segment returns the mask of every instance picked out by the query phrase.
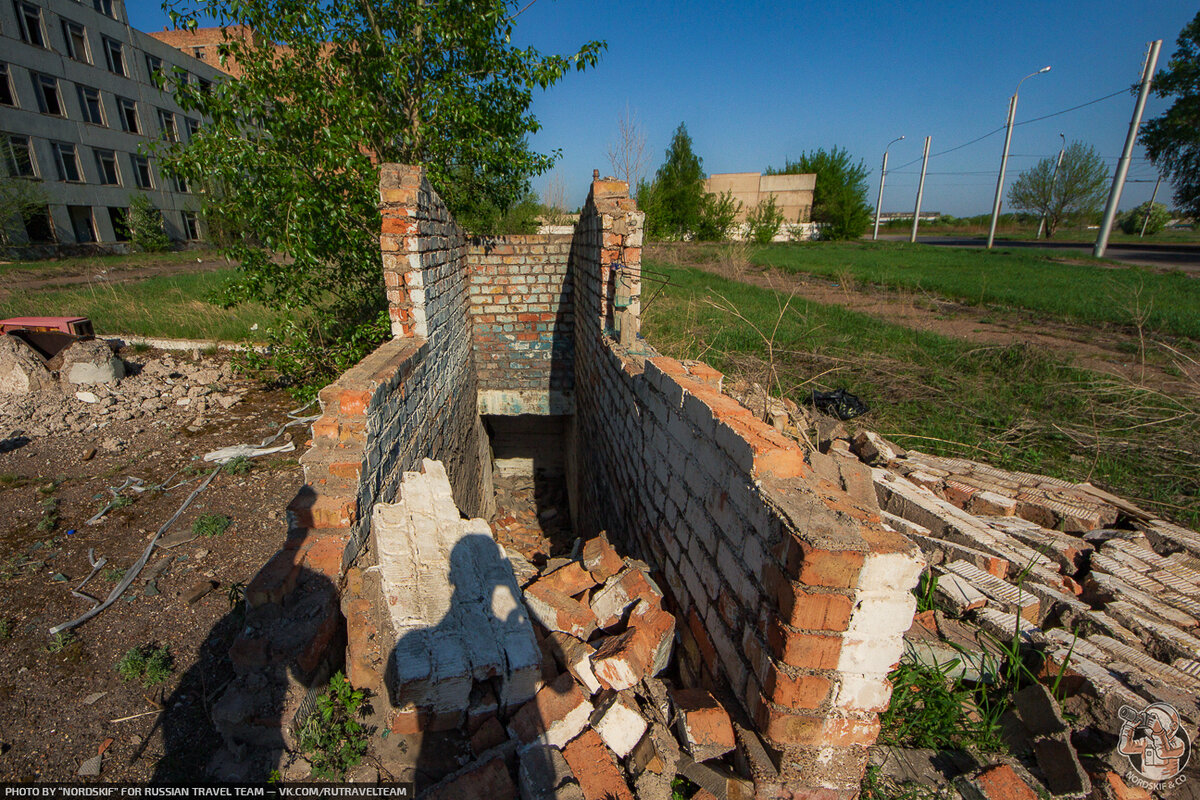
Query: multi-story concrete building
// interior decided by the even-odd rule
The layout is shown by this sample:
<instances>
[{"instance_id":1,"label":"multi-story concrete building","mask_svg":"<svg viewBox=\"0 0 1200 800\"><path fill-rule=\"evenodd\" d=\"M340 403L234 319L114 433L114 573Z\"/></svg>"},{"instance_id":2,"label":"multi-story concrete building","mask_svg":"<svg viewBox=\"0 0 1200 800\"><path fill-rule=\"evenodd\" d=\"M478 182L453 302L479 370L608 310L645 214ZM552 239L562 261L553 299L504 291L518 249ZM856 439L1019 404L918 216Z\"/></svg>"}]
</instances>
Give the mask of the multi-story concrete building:
<instances>
[{"instance_id":1,"label":"multi-story concrete building","mask_svg":"<svg viewBox=\"0 0 1200 800\"><path fill-rule=\"evenodd\" d=\"M188 142L203 120L185 114L168 91L159 90L153 75L178 68L203 88L229 76L220 70L130 26L122 0L8 0L0 4L0 167L5 174L37 181L47 200L46 209L22 225L20 219L3 220L16 243L118 243L128 239L126 218L132 195L145 192L162 212L167 233L173 240L190 241L203 238L198 199L186 183L164 173L148 145L157 140Z\"/></svg>"}]
</instances>

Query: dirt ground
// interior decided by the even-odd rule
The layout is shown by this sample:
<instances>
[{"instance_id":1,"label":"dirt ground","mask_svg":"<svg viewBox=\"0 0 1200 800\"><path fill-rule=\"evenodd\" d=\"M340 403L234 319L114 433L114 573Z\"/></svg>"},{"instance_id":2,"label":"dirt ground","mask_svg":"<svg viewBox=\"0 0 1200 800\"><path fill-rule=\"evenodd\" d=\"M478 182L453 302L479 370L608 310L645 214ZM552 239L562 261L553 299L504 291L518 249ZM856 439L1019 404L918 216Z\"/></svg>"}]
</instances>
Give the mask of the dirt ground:
<instances>
[{"instance_id":1,"label":"dirt ground","mask_svg":"<svg viewBox=\"0 0 1200 800\"><path fill-rule=\"evenodd\" d=\"M161 263L154 262L103 267L82 266L77 262L65 262L53 265L46 269L28 270L13 270L5 274L3 284L0 288L0 300L17 291L50 290L89 284L124 283L143 280L163 275L214 271L229 268L230 262L207 251L197 251L195 257L184 261L177 259L166 259Z\"/></svg>"},{"instance_id":2,"label":"dirt ground","mask_svg":"<svg viewBox=\"0 0 1200 800\"><path fill-rule=\"evenodd\" d=\"M51 637L47 630L87 611L93 604L70 593L92 571L88 553L108 561L82 590L104 599L159 529L213 469L202 454L231 444L256 444L279 427L294 404L282 391L268 390L245 378L234 378L228 388L246 393L231 409L209 409L203 427L169 410L84 432L68 431L37 437L0 430L0 585L0 781L76 780L82 762L103 751L101 781L163 780L200 771L218 742L207 717L211 702L231 675L225 649L239 628L238 592L279 545L286 532L285 508L303 479L297 459L309 434L304 427L291 427L276 444L294 441L298 451L256 458L242 475L222 470L167 532L188 532L203 513L228 517L232 524L222 533L155 550L139 577L111 607L65 636ZM174 663L169 678L154 687L122 679L114 667L128 650L144 645L168 646ZM130 476L141 478L148 487L168 482L165 491L121 492L133 502L111 511L98 525L85 524ZM191 720L183 736L164 730L163 716ZM142 362L162 354L152 351L127 357ZM115 451L103 441L122 443Z\"/></svg>"},{"instance_id":3,"label":"dirt ground","mask_svg":"<svg viewBox=\"0 0 1200 800\"><path fill-rule=\"evenodd\" d=\"M840 306L874 316L890 323L985 345L1007 345L1020 342L1042 346L1084 368L1138 382L1180 396L1200 396L1200 363L1178 355L1148 340L1144 366L1140 358L1137 331L1075 324L1042 318L1033 313L975 307L920 292L904 292L866 285L847 285L823 276L790 273L749 264L734 275L728 268L700 256L686 246L658 245L647 248L646 259L674 263L783 292L795 292L797 297L820 303ZM1180 377L1162 368L1168 364L1184 374Z\"/></svg>"}]
</instances>

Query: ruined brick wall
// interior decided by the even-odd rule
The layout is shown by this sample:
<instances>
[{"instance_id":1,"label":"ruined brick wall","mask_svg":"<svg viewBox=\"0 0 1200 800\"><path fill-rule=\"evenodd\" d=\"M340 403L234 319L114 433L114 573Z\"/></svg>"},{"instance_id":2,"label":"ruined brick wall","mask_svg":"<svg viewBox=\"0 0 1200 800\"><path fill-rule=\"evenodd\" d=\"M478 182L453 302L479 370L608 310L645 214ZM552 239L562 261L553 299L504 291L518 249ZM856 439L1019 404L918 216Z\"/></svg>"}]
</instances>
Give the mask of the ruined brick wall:
<instances>
[{"instance_id":1,"label":"ruined brick wall","mask_svg":"<svg viewBox=\"0 0 1200 800\"><path fill-rule=\"evenodd\" d=\"M644 558L662 575L680 622L683 647L679 655L684 676L717 689L739 704L779 755L778 784L830 789L846 797L857 793L867 746L878 734L877 714L891 699L886 674L898 659L915 602L909 590L919 575L921 559L914 545L882 528L877 509L872 509L869 475L797 446L720 392L721 375L705 365L661 358L643 341L626 337L622 347L614 330L621 307L636 309L637 280L618 287L621 274L640 262L640 216L624 196L624 184L597 181L576 231L571 265L576 287L576 428L579 506L592 512L577 531L585 537L602 528ZM764 796L773 796L771 776L759 776Z\"/></svg>"},{"instance_id":2,"label":"ruined brick wall","mask_svg":"<svg viewBox=\"0 0 1200 800\"><path fill-rule=\"evenodd\" d=\"M567 269L571 235L534 235L495 237L473 240L468 252L474 355L479 378L479 411L485 414L569 414L573 404L573 335L574 319L573 286Z\"/></svg>"}]
</instances>

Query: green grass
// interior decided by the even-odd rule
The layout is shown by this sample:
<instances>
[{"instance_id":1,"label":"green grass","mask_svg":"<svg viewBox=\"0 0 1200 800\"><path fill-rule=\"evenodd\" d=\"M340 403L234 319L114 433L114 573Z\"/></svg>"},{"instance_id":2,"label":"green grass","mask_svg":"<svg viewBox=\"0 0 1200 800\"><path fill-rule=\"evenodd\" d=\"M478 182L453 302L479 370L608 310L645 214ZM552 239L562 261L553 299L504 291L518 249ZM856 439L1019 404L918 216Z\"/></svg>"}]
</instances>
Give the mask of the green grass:
<instances>
[{"instance_id":1,"label":"green grass","mask_svg":"<svg viewBox=\"0 0 1200 800\"><path fill-rule=\"evenodd\" d=\"M799 273L810 273L840 279L848 273L859 281L910 291L923 291L973 305L1022 309L1077 323L1131 325L1139 309L1147 310L1147 330L1161 334L1200 339L1200 281L1179 272L1163 273L1137 267L1112 267L1110 262L1073 255L1069 264L1024 250L959 248L891 242L862 242L858 243L800 243L768 246L752 253L751 262Z\"/></svg>"},{"instance_id":2,"label":"green grass","mask_svg":"<svg viewBox=\"0 0 1200 800\"><path fill-rule=\"evenodd\" d=\"M0 275L7 273L21 271L38 272L40 277L56 274L74 274L128 267L135 267L164 264L180 264L195 263L197 259L212 260L220 257L214 251L202 250L182 250L177 251L85 256L59 259L49 259L32 261L0 263Z\"/></svg>"},{"instance_id":3,"label":"green grass","mask_svg":"<svg viewBox=\"0 0 1200 800\"><path fill-rule=\"evenodd\" d=\"M860 423L906 446L938 454L964 456L1011 468L1100 483L1124 496L1186 522L1200 522L1200 481L1193 466L1200 461L1200 402L1169 397L1121 380L1072 367L1047 350L1025 345L982 346L892 324L853 310L793 299L775 334L777 381L770 381L763 338L725 307L726 301L740 314L770 332L787 296L692 269L652 261L647 265L668 275L671 284L644 310L642 328L648 340L668 356L703 359L727 374L773 385L775 391L801 403L811 390L845 387L873 407Z\"/></svg>"},{"instance_id":4,"label":"green grass","mask_svg":"<svg viewBox=\"0 0 1200 800\"><path fill-rule=\"evenodd\" d=\"M145 688L165 682L173 670L173 659L168 646L156 646L148 644L129 649L116 665L117 672L124 681L140 680Z\"/></svg>"},{"instance_id":5,"label":"green grass","mask_svg":"<svg viewBox=\"0 0 1200 800\"><path fill-rule=\"evenodd\" d=\"M244 304L232 309L223 309L209 301L234 274L231 270L161 276L130 283L93 285L67 289L28 291L16 291L0 302L0 317L43 315L79 315L89 317L98 333L115 333L156 337L231 341L262 338L262 329L278 320L278 316L257 304ZM250 330L256 323L259 331Z\"/></svg>"},{"instance_id":6,"label":"green grass","mask_svg":"<svg viewBox=\"0 0 1200 800\"><path fill-rule=\"evenodd\" d=\"M192 533L197 536L202 537L214 537L222 534L228 529L231 524L231 520L225 515L206 513L197 518L192 525Z\"/></svg>"}]
</instances>

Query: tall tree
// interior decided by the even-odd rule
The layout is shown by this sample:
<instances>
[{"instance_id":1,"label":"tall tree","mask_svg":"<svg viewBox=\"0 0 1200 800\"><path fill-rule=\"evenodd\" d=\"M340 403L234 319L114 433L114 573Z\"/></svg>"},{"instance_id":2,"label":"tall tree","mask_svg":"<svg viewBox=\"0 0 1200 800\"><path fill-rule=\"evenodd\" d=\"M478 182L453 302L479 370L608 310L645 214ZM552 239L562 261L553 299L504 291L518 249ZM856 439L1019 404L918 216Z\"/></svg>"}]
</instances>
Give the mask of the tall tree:
<instances>
[{"instance_id":1,"label":"tall tree","mask_svg":"<svg viewBox=\"0 0 1200 800\"><path fill-rule=\"evenodd\" d=\"M1055 176L1057 156L1043 159L1020 174L1009 189L1008 200L1011 207L1032 212L1045 217L1047 238L1051 237L1059 225L1069 217L1099 211L1107 194L1109 174L1103 159L1092 146L1074 140L1064 151L1062 163Z\"/></svg>"},{"instance_id":2,"label":"tall tree","mask_svg":"<svg viewBox=\"0 0 1200 800\"><path fill-rule=\"evenodd\" d=\"M1176 97L1174 103L1164 114L1143 124L1140 137L1150 159L1164 176L1169 175L1175 189L1174 199L1177 207L1194 218L1200 218L1200 12L1177 37L1177 49L1165 70L1160 70L1155 76L1153 89L1160 97Z\"/></svg>"},{"instance_id":3,"label":"tall tree","mask_svg":"<svg viewBox=\"0 0 1200 800\"><path fill-rule=\"evenodd\" d=\"M607 155L615 176L622 180L626 181L632 191L636 191L645 172L647 157L645 136L634 113L627 106L624 113L618 120L617 140L608 145Z\"/></svg>"},{"instance_id":4,"label":"tall tree","mask_svg":"<svg viewBox=\"0 0 1200 800\"><path fill-rule=\"evenodd\" d=\"M291 313L288 324L274 331L274 365L302 385L316 386L359 358L387 334L379 248L378 163L397 162L424 165L435 187L460 219L497 219L525 195L529 177L551 166L555 156L532 152L526 140L540 125L529 111L533 90L551 86L572 70L596 64L604 43L588 42L572 55L547 55L511 44L517 0L327 0L172 0L183 5L171 11L176 26L194 30L203 18L213 19L227 31L218 55L239 65L240 77L212 86L173 80L180 106L208 120L189 143L163 154L168 168L204 188L204 217L228 235L227 254L240 263L239 276L230 288L227 301L256 300Z\"/></svg>"},{"instance_id":5,"label":"tall tree","mask_svg":"<svg viewBox=\"0 0 1200 800\"><path fill-rule=\"evenodd\" d=\"M783 168L766 168L767 175L816 173L812 212L812 220L822 224L822 238L834 240L855 239L865 231L872 218L872 209L867 200L867 170L861 159L856 165L847 150L835 146L828 151L822 148L803 153L794 161L787 159Z\"/></svg>"},{"instance_id":6,"label":"tall tree","mask_svg":"<svg viewBox=\"0 0 1200 800\"><path fill-rule=\"evenodd\" d=\"M639 206L645 211L647 232L653 238L680 239L696 230L700 220L704 178L701 159L694 153L692 141L685 124L680 123L665 154L665 161L658 169L652 183L642 182L638 189Z\"/></svg>"}]
</instances>

